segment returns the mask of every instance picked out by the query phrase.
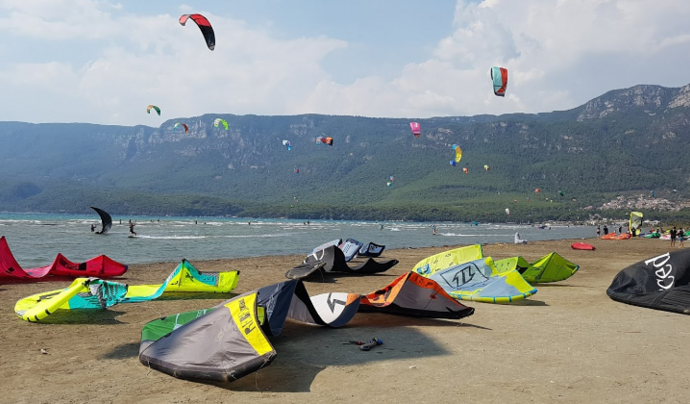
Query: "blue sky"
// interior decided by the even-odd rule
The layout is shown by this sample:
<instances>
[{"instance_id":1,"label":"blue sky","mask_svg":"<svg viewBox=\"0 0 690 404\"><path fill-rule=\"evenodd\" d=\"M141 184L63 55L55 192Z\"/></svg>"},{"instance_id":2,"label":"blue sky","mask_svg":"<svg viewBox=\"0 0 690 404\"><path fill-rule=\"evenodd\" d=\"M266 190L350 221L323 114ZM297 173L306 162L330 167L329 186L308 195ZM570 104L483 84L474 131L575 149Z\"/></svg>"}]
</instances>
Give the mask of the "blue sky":
<instances>
[{"instance_id":1,"label":"blue sky","mask_svg":"<svg viewBox=\"0 0 690 404\"><path fill-rule=\"evenodd\" d=\"M313 0L164 1L46 0L0 0L0 120L39 122L85 122L156 126L166 119L210 113L260 114L278 115L312 113L420 118L435 116L540 112L573 108L609 90L643 83L677 87L690 83L690 24L690 2L671 0L456 0L412 1L403 0L349 1ZM217 34L216 50L209 52L193 22L182 28L177 22L180 13L200 12L209 18ZM492 65L506 66L511 74L506 98L494 97L488 72ZM161 117L146 115L145 106L155 103L164 111Z\"/></svg>"}]
</instances>

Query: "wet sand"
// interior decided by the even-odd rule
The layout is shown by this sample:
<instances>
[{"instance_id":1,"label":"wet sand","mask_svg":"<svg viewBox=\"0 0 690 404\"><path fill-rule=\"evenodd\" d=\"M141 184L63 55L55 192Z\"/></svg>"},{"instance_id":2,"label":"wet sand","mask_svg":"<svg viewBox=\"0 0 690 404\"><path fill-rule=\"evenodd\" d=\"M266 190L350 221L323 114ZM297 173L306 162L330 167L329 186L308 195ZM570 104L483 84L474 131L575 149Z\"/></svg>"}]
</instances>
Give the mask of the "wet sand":
<instances>
[{"instance_id":1,"label":"wet sand","mask_svg":"<svg viewBox=\"0 0 690 404\"><path fill-rule=\"evenodd\" d=\"M690 316L657 311L616 303L607 297L606 290L616 273L630 264L669 251L671 242L643 239L608 241L589 239L597 251L577 251L570 249L571 240L533 242L525 245L493 244L484 246L484 254L499 259L522 254L530 263L553 250L581 266L579 272L565 282L537 286L539 292L529 299L506 305L466 302L476 313L460 321L419 319L388 315L359 313L345 328L331 329L288 323L282 335L271 340L279 355L270 366L228 385L215 385L179 380L143 366L137 358L141 327L151 319L178 312L211 307L232 296L206 296L202 299L171 300L165 299L144 303L118 305L109 310L72 317L69 324L33 324L22 321L13 312L14 303L22 297L67 286L70 280L0 286L0 326L3 344L0 354L1 403L252 403L394 402L399 403L475 402L590 403L687 403L690 399L688 344L690 340ZM381 259L398 259L401 263L383 275L360 277L330 277L305 284L312 295L329 291L367 293L383 287L425 257L453 247L387 250ZM284 280L284 272L301 262L303 255L191 262L201 271L241 270L237 294ZM175 262L132 266L122 281L132 284L158 284L177 266ZM348 339L364 340L378 336L385 344L366 353L347 343Z\"/></svg>"}]
</instances>

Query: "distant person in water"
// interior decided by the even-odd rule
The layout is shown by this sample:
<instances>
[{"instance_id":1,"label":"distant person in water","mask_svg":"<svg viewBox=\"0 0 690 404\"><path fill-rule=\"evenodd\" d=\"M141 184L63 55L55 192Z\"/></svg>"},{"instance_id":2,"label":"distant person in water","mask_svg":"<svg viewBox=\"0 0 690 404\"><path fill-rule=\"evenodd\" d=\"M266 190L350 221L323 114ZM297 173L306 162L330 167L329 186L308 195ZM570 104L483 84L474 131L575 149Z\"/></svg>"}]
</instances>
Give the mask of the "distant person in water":
<instances>
[{"instance_id":1,"label":"distant person in water","mask_svg":"<svg viewBox=\"0 0 690 404\"><path fill-rule=\"evenodd\" d=\"M248 225L251 225L251 221L248 221Z\"/></svg>"},{"instance_id":2,"label":"distant person in water","mask_svg":"<svg viewBox=\"0 0 690 404\"><path fill-rule=\"evenodd\" d=\"M134 228L135 224L131 222L131 220L130 219L129 225L129 229L130 235L132 235L136 236L137 234L134 230Z\"/></svg>"},{"instance_id":3,"label":"distant person in water","mask_svg":"<svg viewBox=\"0 0 690 404\"><path fill-rule=\"evenodd\" d=\"M432 225L431 228L432 226L432 235L437 235L437 229L436 225Z\"/></svg>"},{"instance_id":4,"label":"distant person in water","mask_svg":"<svg viewBox=\"0 0 690 404\"><path fill-rule=\"evenodd\" d=\"M91 232L95 232L95 229L97 225L96 224L92 224L91 227Z\"/></svg>"},{"instance_id":5,"label":"distant person in water","mask_svg":"<svg viewBox=\"0 0 690 404\"><path fill-rule=\"evenodd\" d=\"M382 224L380 224L379 229L382 230L384 229L384 225Z\"/></svg>"}]
</instances>

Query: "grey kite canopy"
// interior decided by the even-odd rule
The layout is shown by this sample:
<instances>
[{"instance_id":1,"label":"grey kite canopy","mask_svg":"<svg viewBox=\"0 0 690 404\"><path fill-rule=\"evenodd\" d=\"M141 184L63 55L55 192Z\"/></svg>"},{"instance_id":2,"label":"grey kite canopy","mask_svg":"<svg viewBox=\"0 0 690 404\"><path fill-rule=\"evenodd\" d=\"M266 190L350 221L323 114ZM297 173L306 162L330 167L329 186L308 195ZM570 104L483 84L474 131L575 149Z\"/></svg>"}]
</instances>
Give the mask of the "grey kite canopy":
<instances>
[{"instance_id":1,"label":"grey kite canopy","mask_svg":"<svg viewBox=\"0 0 690 404\"><path fill-rule=\"evenodd\" d=\"M463 305L450 296L435 282L410 272L399 277L386 287L364 296L353 293L326 293L310 296L301 280L291 280L263 287L235 297L213 308L171 315L150 322L143 327L138 359L145 365L178 378L228 382L236 380L269 365L275 358L277 353L269 339L281 333L288 319L303 323L335 328L346 325L358 311L388 313L400 315L435 318L459 319L473 314L474 309Z\"/></svg>"}]
</instances>

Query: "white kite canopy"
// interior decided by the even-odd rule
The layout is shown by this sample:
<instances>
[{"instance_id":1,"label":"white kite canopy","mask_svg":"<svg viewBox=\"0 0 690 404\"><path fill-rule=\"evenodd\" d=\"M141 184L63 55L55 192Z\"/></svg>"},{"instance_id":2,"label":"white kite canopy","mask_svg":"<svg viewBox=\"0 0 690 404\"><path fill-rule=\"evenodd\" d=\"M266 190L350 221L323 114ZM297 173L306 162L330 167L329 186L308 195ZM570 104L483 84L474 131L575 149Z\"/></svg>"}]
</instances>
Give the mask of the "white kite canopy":
<instances>
[{"instance_id":1,"label":"white kite canopy","mask_svg":"<svg viewBox=\"0 0 690 404\"><path fill-rule=\"evenodd\" d=\"M514 243L517 244L527 244L527 241L521 238L520 234L516 232L514 238Z\"/></svg>"}]
</instances>

